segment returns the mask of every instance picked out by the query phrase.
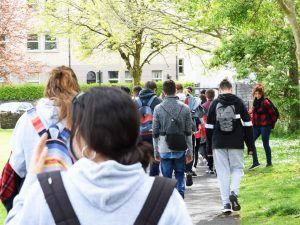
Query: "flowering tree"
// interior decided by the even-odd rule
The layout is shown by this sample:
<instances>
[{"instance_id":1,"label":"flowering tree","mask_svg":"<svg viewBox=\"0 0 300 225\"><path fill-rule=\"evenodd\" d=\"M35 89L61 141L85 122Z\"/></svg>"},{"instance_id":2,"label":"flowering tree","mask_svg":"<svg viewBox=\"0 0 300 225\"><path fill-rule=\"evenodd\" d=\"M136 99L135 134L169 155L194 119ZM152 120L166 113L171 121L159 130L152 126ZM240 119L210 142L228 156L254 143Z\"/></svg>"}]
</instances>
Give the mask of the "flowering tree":
<instances>
[{"instance_id":1,"label":"flowering tree","mask_svg":"<svg viewBox=\"0 0 300 225\"><path fill-rule=\"evenodd\" d=\"M27 5L23 2L18 0L1 0L0 3L0 78L3 78L7 83L9 80L9 75L11 74L20 78L23 79L25 74L32 73L38 73L41 69L41 65L36 62L31 61L25 54L26 49L27 31L28 31L27 22L29 18L29 13Z\"/></svg>"}]
</instances>

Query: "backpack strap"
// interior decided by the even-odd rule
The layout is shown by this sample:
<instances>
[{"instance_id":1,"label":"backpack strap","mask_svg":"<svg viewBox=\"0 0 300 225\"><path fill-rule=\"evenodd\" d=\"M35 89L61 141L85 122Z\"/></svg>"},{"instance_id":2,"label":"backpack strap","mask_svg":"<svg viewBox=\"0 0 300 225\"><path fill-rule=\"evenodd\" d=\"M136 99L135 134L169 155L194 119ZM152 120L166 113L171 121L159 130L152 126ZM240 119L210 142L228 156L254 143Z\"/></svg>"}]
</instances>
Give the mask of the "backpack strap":
<instances>
[{"instance_id":1,"label":"backpack strap","mask_svg":"<svg viewBox=\"0 0 300 225\"><path fill-rule=\"evenodd\" d=\"M56 225L80 225L78 218L75 213L68 196L63 183L60 171L51 171L53 172L42 173L38 174L37 177L40 184L46 200Z\"/></svg>"},{"instance_id":2,"label":"backpack strap","mask_svg":"<svg viewBox=\"0 0 300 225\"><path fill-rule=\"evenodd\" d=\"M152 103L156 97L154 94L149 100L146 105L150 107ZM143 104L140 98L138 97L137 96L136 100L140 108L141 106L142 108Z\"/></svg>"},{"instance_id":3,"label":"backpack strap","mask_svg":"<svg viewBox=\"0 0 300 225\"><path fill-rule=\"evenodd\" d=\"M149 194L144 204L142 209L139 214L134 224L135 225L157 225L163 213L176 184L176 180L168 178L156 176L155 179Z\"/></svg>"},{"instance_id":4,"label":"backpack strap","mask_svg":"<svg viewBox=\"0 0 300 225\"><path fill-rule=\"evenodd\" d=\"M147 106L151 107L151 105L156 97L154 94L149 100L147 104Z\"/></svg>"},{"instance_id":5,"label":"backpack strap","mask_svg":"<svg viewBox=\"0 0 300 225\"><path fill-rule=\"evenodd\" d=\"M32 108L28 110L27 113L35 130L36 130L39 135L40 136L41 136L45 133L47 132L41 120L37 114L36 112L36 108Z\"/></svg>"},{"instance_id":6,"label":"backpack strap","mask_svg":"<svg viewBox=\"0 0 300 225\"><path fill-rule=\"evenodd\" d=\"M161 104L162 109L168 114L170 115L170 116L173 120L177 120L183 108L183 106L181 107L176 119L170 114L172 113L169 113Z\"/></svg>"}]
</instances>

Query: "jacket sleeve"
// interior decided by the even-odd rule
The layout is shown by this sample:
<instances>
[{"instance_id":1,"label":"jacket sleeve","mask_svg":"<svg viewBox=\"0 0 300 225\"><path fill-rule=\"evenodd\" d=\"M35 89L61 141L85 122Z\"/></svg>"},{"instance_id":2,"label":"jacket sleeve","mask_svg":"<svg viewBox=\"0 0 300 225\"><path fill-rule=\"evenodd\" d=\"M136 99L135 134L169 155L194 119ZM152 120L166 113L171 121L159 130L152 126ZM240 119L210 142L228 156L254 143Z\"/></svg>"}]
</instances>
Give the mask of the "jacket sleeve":
<instances>
[{"instance_id":1,"label":"jacket sleeve","mask_svg":"<svg viewBox=\"0 0 300 225\"><path fill-rule=\"evenodd\" d=\"M185 115L186 113L185 120L185 127L186 141L188 149L187 153L186 154L187 156L191 156L193 152L192 137L192 119L190 111L188 108L189 107L186 107L186 111Z\"/></svg>"},{"instance_id":2,"label":"jacket sleeve","mask_svg":"<svg viewBox=\"0 0 300 225\"><path fill-rule=\"evenodd\" d=\"M269 114L272 121L272 125L274 126L277 120L276 112L275 111L268 100L266 98L264 101L264 107L265 107L268 114Z\"/></svg>"},{"instance_id":3,"label":"jacket sleeve","mask_svg":"<svg viewBox=\"0 0 300 225\"><path fill-rule=\"evenodd\" d=\"M208 155L212 155L212 136L215 128L216 120L216 115L215 110L216 102L214 101L209 108L207 115L207 120L205 125L206 131L206 138L207 144L206 142L207 151Z\"/></svg>"},{"instance_id":4,"label":"jacket sleeve","mask_svg":"<svg viewBox=\"0 0 300 225\"><path fill-rule=\"evenodd\" d=\"M158 148L159 134L160 129L161 125L159 119L159 117L157 107L154 109L153 116L152 124L153 134L153 143L154 157L159 156Z\"/></svg>"},{"instance_id":5,"label":"jacket sleeve","mask_svg":"<svg viewBox=\"0 0 300 225\"><path fill-rule=\"evenodd\" d=\"M241 118L243 122L244 130L244 140L248 149L249 150L253 150L255 149L253 133L253 127L250 116L244 103L241 100L240 104L242 109L241 112Z\"/></svg>"}]
</instances>

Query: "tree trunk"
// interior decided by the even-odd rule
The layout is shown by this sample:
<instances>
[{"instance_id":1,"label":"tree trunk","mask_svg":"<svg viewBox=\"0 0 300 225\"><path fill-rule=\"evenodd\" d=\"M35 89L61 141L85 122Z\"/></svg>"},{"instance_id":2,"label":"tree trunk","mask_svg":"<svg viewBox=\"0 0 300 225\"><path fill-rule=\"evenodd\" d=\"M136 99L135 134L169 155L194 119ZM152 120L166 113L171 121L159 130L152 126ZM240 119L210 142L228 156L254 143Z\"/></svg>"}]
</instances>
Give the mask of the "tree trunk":
<instances>
[{"instance_id":1,"label":"tree trunk","mask_svg":"<svg viewBox=\"0 0 300 225\"><path fill-rule=\"evenodd\" d=\"M295 9L295 1L293 0L277 0L280 6L287 18L290 24L293 34L296 45L296 49L295 54L297 58L297 62L298 66L297 71L298 69L298 76L300 71L299 65L300 67L300 26L297 20L297 15Z\"/></svg>"}]
</instances>

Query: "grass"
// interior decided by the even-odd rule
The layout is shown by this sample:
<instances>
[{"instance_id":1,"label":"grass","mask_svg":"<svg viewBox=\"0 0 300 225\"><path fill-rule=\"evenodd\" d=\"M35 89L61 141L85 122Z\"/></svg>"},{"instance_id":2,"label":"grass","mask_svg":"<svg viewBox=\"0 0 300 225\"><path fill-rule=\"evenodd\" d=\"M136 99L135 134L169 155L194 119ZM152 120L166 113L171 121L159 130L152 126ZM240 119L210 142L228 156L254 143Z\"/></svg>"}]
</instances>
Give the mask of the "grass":
<instances>
[{"instance_id":1,"label":"grass","mask_svg":"<svg viewBox=\"0 0 300 225\"><path fill-rule=\"evenodd\" d=\"M265 168L265 153L261 141L257 142L259 158L261 166L254 171L249 171L245 170L245 176L243 181L242 181L240 193L240 201L242 206L241 215L241 225L296 225L300 224L300 156L300 139L282 139L272 139L270 143L272 149L273 167ZM245 165L250 166L252 161L252 157L246 157Z\"/></svg>"},{"instance_id":2,"label":"grass","mask_svg":"<svg viewBox=\"0 0 300 225\"><path fill-rule=\"evenodd\" d=\"M7 161L10 153L10 149L9 145L11 137L12 131L13 130L6 130L0 129L0 145L1 149L0 160L0 174L2 171L2 169ZM2 204L0 202L0 223L4 221L6 216L6 211Z\"/></svg>"}]
</instances>

